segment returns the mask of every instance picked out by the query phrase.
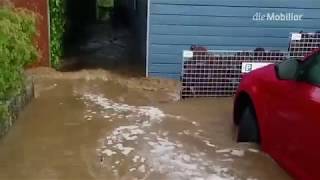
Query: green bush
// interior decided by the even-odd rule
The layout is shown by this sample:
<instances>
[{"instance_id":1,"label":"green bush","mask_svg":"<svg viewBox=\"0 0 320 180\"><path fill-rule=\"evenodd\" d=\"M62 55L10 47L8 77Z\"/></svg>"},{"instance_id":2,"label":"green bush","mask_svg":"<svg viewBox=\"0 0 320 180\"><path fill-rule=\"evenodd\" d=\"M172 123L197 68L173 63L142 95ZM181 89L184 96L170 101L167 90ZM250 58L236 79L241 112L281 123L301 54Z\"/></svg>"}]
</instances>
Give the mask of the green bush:
<instances>
[{"instance_id":1,"label":"green bush","mask_svg":"<svg viewBox=\"0 0 320 180\"><path fill-rule=\"evenodd\" d=\"M51 50L51 64L54 68L58 69L59 68L61 64L60 59L63 53L63 35L64 37L66 19L65 18L65 0L49 0L50 12L50 24L51 42L50 46Z\"/></svg>"},{"instance_id":2,"label":"green bush","mask_svg":"<svg viewBox=\"0 0 320 180\"><path fill-rule=\"evenodd\" d=\"M0 77L0 100L6 100L20 92L21 88L23 88L23 82L24 78L23 73L23 68L28 65L35 61L38 57L38 51L36 45L35 47L34 39L37 34L36 23L36 15L29 11L24 9L20 9L6 8L2 7L0 10ZM0 115L1 117L1 110Z\"/></svg>"},{"instance_id":3,"label":"green bush","mask_svg":"<svg viewBox=\"0 0 320 180\"><path fill-rule=\"evenodd\" d=\"M1 123L4 121L2 120L7 120L5 119L9 116L8 107L5 105L0 103L0 125L1 127ZM0 134L1 136L1 131Z\"/></svg>"}]
</instances>

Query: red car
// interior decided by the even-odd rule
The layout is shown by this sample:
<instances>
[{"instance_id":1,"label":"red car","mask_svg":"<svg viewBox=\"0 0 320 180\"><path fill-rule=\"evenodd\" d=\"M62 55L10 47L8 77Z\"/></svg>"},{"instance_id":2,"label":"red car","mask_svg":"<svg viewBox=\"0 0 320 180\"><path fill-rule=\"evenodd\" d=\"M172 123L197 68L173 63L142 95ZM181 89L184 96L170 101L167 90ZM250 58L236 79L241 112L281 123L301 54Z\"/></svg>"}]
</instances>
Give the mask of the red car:
<instances>
[{"instance_id":1,"label":"red car","mask_svg":"<svg viewBox=\"0 0 320 180\"><path fill-rule=\"evenodd\" d=\"M269 154L296 179L303 180L320 180L320 49L300 60L296 59L289 59L281 63L269 65L251 72L245 75L241 82L236 95L234 107L234 122L237 126L238 142L252 142L259 143L263 151Z\"/></svg>"}]
</instances>

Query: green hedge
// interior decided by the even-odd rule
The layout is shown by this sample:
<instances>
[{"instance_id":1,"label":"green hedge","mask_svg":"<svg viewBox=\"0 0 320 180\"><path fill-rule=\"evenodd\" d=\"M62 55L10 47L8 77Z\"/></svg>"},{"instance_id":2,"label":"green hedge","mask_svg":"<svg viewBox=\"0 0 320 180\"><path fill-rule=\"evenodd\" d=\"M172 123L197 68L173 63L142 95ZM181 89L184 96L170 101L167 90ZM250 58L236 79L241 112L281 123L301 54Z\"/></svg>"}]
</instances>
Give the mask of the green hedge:
<instances>
[{"instance_id":1,"label":"green hedge","mask_svg":"<svg viewBox=\"0 0 320 180\"><path fill-rule=\"evenodd\" d=\"M64 37L66 19L65 18L65 0L49 0L50 14L50 26L51 42L50 46L51 50L51 65L58 70L61 64L60 60L63 53L63 35Z\"/></svg>"},{"instance_id":2,"label":"green hedge","mask_svg":"<svg viewBox=\"0 0 320 180\"><path fill-rule=\"evenodd\" d=\"M20 92L24 85L24 78L23 71L24 67L34 62L38 57L38 51L35 45L34 40L37 34L36 23L36 15L28 10L22 9L17 9L1 7L0 10L0 78L0 118L6 114L6 108L2 107L5 101L14 96Z\"/></svg>"}]
</instances>

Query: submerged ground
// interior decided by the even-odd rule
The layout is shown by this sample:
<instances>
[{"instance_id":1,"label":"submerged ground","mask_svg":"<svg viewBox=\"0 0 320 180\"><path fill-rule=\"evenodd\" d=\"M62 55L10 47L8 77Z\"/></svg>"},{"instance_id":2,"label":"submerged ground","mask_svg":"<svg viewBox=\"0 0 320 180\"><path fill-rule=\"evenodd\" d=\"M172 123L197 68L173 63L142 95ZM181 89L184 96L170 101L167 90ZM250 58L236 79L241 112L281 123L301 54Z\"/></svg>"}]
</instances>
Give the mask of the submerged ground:
<instances>
[{"instance_id":1,"label":"submerged ground","mask_svg":"<svg viewBox=\"0 0 320 180\"><path fill-rule=\"evenodd\" d=\"M72 75L70 79L46 78L36 80L36 97L21 115L15 126L6 137L0 140L0 179L30 179L34 180L53 179L65 180L74 179L160 179L252 179L291 179L269 157L259 151L257 147L251 145L235 143L233 139L233 130L231 117L232 111L232 99L226 98L191 99L180 101L175 101L174 91L165 88L161 89L161 81L154 82L149 80L143 84L141 80L136 87L120 83L124 79L119 77L119 81L107 80L72 79ZM139 87L152 83L159 89L149 90Z\"/></svg>"},{"instance_id":2,"label":"submerged ground","mask_svg":"<svg viewBox=\"0 0 320 180\"><path fill-rule=\"evenodd\" d=\"M268 180L272 179L283 180L291 179L273 160L259 150L257 146L246 144L237 144L234 140L232 120L232 98L214 98L179 100L179 88L178 83L174 81L142 78L140 72L133 68L130 60L130 45L126 31L116 31L111 39L108 31L101 31L102 25L98 25L90 31L100 32L91 37L80 47L81 53L76 56L72 56L67 58L64 68L75 72L59 72L46 68L28 70L27 75L33 77L35 81L35 98L31 103L21 114L18 120L7 136L0 140L0 180L11 180L132 180L137 179L156 180ZM105 70L82 70L101 67Z\"/></svg>"}]
</instances>

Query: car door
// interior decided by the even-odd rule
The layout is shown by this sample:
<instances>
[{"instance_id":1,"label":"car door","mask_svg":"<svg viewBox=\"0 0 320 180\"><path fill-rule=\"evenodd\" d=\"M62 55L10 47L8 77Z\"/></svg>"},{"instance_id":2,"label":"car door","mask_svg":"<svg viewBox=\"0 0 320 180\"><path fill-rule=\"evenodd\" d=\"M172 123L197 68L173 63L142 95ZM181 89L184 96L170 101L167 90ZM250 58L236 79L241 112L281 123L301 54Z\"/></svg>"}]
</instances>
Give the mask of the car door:
<instances>
[{"instance_id":1,"label":"car door","mask_svg":"<svg viewBox=\"0 0 320 180\"><path fill-rule=\"evenodd\" d=\"M298 125L299 120L297 119L300 118L295 110L294 112L293 109L297 109L298 99L294 98L296 97L295 93L297 85L296 81L292 78L279 79L278 77L274 77L274 78L265 88L266 94L267 92L266 104L268 116L267 125L268 136L267 143L269 145L268 152L278 160L282 161L287 158L286 156L286 152L289 144L293 144L294 141L296 141L290 132L290 129L295 129ZM282 65L283 68L287 68L292 71L290 67L291 65L291 60L287 60L287 62L283 62Z\"/></svg>"},{"instance_id":2,"label":"car door","mask_svg":"<svg viewBox=\"0 0 320 180\"><path fill-rule=\"evenodd\" d=\"M319 141L320 135L320 91L319 87L320 83L320 55L314 55L305 62L300 64L297 70L296 80L290 79L278 81L273 88L273 102L271 105L273 111L271 115L270 127L276 129L278 137L274 137L274 143L279 143L280 150L282 162L298 179L320 179L319 173L317 173L319 159L320 145Z\"/></svg>"},{"instance_id":3,"label":"car door","mask_svg":"<svg viewBox=\"0 0 320 180\"><path fill-rule=\"evenodd\" d=\"M299 179L303 179L316 180L320 179L320 175L318 172L319 163L320 159L320 88L308 82L298 82L296 86L296 90L294 94L296 99L297 104L293 106L292 110L296 116L286 120L286 122L291 122L291 125L295 123L295 126L288 126L288 132L290 137L293 138L289 142L285 151L286 156L296 174Z\"/></svg>"},{"instance_id":4,"label":"car door","mask_svg":"<svg viewBox=\"0 0 320 180\"><path fill-rule=\"evenodd\" d=\"M320 157L320 107L320 54L316 54L310 57L306 62L302 63L298 71L298 79L294 89L295 90L292 94L295 98L296 104L289 106L292 108L288 114L292 114L284 122L291 122L290 125L294 124L295 126L288 126L288 132L290 137L292 138L285 151L286 156L291 163L291 165L299 179L308 179L313 180L320 179L320 176L318 172Z\"/></svg>"}]
</instances>

